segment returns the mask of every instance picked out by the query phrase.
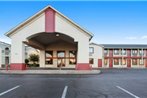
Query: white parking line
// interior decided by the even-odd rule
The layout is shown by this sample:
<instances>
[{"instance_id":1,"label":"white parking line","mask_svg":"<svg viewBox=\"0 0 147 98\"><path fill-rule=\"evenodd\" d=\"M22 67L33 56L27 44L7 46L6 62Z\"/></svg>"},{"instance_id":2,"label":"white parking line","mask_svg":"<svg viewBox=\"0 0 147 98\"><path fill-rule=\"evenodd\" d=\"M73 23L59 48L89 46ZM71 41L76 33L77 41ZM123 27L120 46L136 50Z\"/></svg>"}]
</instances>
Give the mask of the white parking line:
<instances>
[{"instance_id":1,"label":"white parking line","mask_svg":"<svg viewBox=\"0 0 147 98\"><path fill-rule=\"evenodd\" d=\"M135 98L141 98L132 93L119 86L115 86L118 88L130 95L134 97Z\"/></svg>"},{"instance_id":2,"label":"white parking line","mask_svg":"<svg viewBox=\"0 0 147 98\"><path fill-rule=\"evenodd\" d=\"M63 91L62 96L61 98L66 98L66 95L68 87L69 86L65 86Z\"/></svg>"},{"instance_id":3,"label":"white parking line","mask_svg":"<svg viewBox=\"0 0 147 98\"><path fill-rule=\"evenodd\" d=\"M0 92L0 96L1 96L13 90L18 88L19 87L21 86L19 85L17 86L16 86L12 88L1 93Z\"/></svg>"}]
</instances>

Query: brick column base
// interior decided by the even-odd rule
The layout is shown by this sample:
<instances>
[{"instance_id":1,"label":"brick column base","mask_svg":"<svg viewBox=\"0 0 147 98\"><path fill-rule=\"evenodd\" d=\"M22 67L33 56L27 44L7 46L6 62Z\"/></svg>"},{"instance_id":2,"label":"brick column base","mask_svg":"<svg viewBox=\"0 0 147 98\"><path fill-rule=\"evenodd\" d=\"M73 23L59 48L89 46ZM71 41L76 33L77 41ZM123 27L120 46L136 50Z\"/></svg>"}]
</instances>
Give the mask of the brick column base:
<instances>
[{"instance_id":1,"label":"brick column base","mask_svg":"<svg viewBox=\"0 0 147 98\"><path fill-rule=\"evenodd\" d=\"M11 63L10 66L10 70L26 70L26 64L22 63Z\"/></svg>"},{"instance_id":2,"label":"brick column base","mask_svg":"<svg viewBox=\"0 0 147 98\"><path fill-rule=\"evenodd\" d=\"M92 68L89 63L77 63L76 68L76 70L92 70Z\"/></svg>"}]
</instances>

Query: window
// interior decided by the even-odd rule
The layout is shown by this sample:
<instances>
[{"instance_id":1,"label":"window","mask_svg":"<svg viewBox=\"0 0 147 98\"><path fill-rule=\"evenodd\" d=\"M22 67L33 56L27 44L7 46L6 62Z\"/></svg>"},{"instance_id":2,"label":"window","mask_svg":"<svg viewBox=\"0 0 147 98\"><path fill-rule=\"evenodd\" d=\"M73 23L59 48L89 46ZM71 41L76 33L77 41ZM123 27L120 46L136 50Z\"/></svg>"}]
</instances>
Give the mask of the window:
<instances>
[{"instance_id":1,"label":"window","mask_svg":"<svg viewBox=\"0 0 147 98\"><path fill-rule=\"evenodd\" d=\"M132 65L137 65L137 59L132 59Z\"/></svg>"},{"instance_id":2,"label":"window","mask_svg":"<svg viewBox=\"0 0 147 98\"><path fill-rule=\"evenodd\" d=\"M143 56L147 55L146 54L146 50L143 50Z\"/></svg>"},{"instance_id":3,"label":"window","mask_svg":"<svg viewBox=\"0 0 147 98\"><path fill-rule=\"evenodd\" d=\"M104 65L107 65L108 63L108 59L104 59Z\"/></svg>"},{"instance_id":4,"label":"window","mask_svg":"<svg viewBox=\"0 0 147 98\"><path fill-rule=\"evenodd\" d=\"M46 51L45 54L45 64L53 64L53 51Z\"/></svg>"},{"instance_id":5,"label":"window","mask_svg":"<svg viewBox=\"0 0 147 98\"><path fill-rule=\"evenodd\" d=\"M124 57L121 62L122 65L126 65L126 59Z\"/></svg>"},{"instance_id":6,"label":"window","mask_svg":"<svg viewBox=\"0 0 147 98\"><path fill-rule=\"evenodd\" d=\"M139 50L139 54L140 56L144 55L144 54L143 50Z\"/></svg>"},{"instance_id":7,"label":"window","mask_svg":"<svg viewBox=\"0 0 147 98\"><path fill-rule=\"evenodd\" d=\"M6 65L9 64L9 57L5 57L5 63Z\"/></svg>"},{"instance_id":8,"label":"window","mask_svg":"<svg viewBox=\"0 0 147 98\"><path fill-rule=\"evenodd\" d=\"M62 57L61 58L64 57L65 57L65 51L57 51L57 57L60 57L58 58Z\"/></svg>"},{"instance_id":9,"label":"window","mask_svg":"<svg viewBox=\"0 0 147 98\"><path fill-rule=\"evenodd\" d=\"M119 55L119 49L115 49L114 52L115 55Z\"/></svg>"},{"instance_id":10,"label":"window","mask_svg":"<svg viewBox=\"0 0 147 98\"><path fill-rule=\"evenodd\" d=\"M89 61L90 64L93 64L94 62L93 58L90 58Z\"/></svg>"},{"instance_id":11,"label":"window","mask_svg":"<svg viewBox=\"0 0 147 98\"><path fill-rule=\"evenodd\" d=\"M66 61L65 56L65 51L57 51L57 66L60 67L64 67L65 65L65 59Z\"/></svg>"},{"instance_id":12,"label":"window","mask_svg":"<svg viewBox=\"0 0 147 98\"><path fill-rule=\"evenodd\" d=\"M2 50L2 53L4 53L4 50Z\"/></svg>"},{"instance_id":13,"label":"window","mask_svg":"<svg viewBox=\"0 0 147 98\"><path fill-rule=\"evenodd\" d=\"M94 48L92 47L89 48L89 53L92 54L94 53Z\"/></svg>"},{"instance_id":14,"label":"window","mask_svg":"<svg viewBox=\"0 0 147 98\"><path fill-rule=\"evenodd\" d=\"M5 48L5 55L9 55L9 48L7 48L9 47Z\"/></svg>"},{"instance_id":15,"label":"window","mask_svg":"<svg viewBox=\"0 0 147 98\"><path fill-rule=\"evenodd\" d=\"M126 55L126 49L123 49L122 51L122 55Z\"/></svg>"},{"instance_id":16,"label":"window","mask_svg":"<svg viewBox=\"0 0 147 98\"><path fill-rule=\"evenodd\" d=\"M137 49L133 49L132 51L132 55L137 55L138 52Z\"/></svg>"},{"instance_id":17,"label":"window","mask_svg":"<svg viewBox=\"0 0 147 98\"><path fill-rule=\"evenodd\" d=\"M143 65L144 64L144 60L143 59L139 59L139 65Z\"/></svg>"},{"instance_id":18,"label":"window","mask_svg":"<svg viewBox=\"0 0 147 98\"><path fill-rule=\"evenodd\" d=\"M69 64L76 64L76 51L69 51Z\"/></svg>"},{"instance_id":19,"label":"window","mask_svg":"<svg viewBox=\"0 0 147 98\"><path fill-rule=\"evenodd\" d=\"M114 65L119 65L119 59L114 59Z\"/></svg>"},{"instance_id":20,"label":"window","mask_svg":"<svg viewBox=\"0 0 147 98\"><path fill-rule=\"evenodd\" d=\"M108 50L106 49L104 49L104 55L107 55L108 54Z\"/></svg>"}]
</instances>

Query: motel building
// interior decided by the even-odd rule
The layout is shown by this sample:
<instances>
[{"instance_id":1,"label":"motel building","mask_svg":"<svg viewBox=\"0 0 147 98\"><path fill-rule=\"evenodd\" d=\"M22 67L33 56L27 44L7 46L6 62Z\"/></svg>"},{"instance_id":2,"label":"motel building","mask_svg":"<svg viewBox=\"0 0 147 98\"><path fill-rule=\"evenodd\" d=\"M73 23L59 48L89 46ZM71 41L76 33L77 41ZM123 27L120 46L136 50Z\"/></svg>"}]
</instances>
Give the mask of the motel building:
<instances>
[{"instance_id":1,"label":"motel building","mask_svg":"<svg viewBox=\"0 0 147 98\"><path fill-rule=\"evenodd\" d=\"M72 68L78 70L90 70L93 68L146 68L147 66L147 45L121 45L101 44L92 43L90 42L93 36L93 34L84 29L65 16L55 9L50 6L48 6L43 9L28 19L9 31L5 34L10 38L11 38L11 56L9 57L10 61L10 69L13 70L24 70L26 69L25 58L32 52L28 52L31 50L35 53L36 49L39 56L39 67L44 68L57 68L61 66L65 68ZM27 48L25 47L31 47L29 48L25 49Z\"/></svg>"}]
</instances>

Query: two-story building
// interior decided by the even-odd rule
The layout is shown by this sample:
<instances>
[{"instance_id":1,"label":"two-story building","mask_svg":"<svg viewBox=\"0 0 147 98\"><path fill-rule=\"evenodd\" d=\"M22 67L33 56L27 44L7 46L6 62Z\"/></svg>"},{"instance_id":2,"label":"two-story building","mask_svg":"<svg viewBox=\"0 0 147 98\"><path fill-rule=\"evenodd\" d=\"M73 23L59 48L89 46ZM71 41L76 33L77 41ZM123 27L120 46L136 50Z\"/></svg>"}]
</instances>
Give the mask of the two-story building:
<instances>
[{"instance_id":1,"label":"two-story building","mask_svg":"<svg viewBox=\"0 0 147 98\"><path fill-rule=\"evenodd\" d=\"M1 68L5 67L6 63L7 65L10 64L10 55L11 45L7 43L0 41L0 68Z\"/></svg>"},{"instance_id":2,"label":"two-story building","mask_svg":"<svg viewBox=\"0 0 147 98\"><path fill-rule=\"evenodd\" d=\"M90 49L90 64L91 64L93 68L146 68L147 66L147 45L143 45L135 44L137 45L133 44L135 45L129 44L103 44L99 45L94 43L91 43L90 46L89 51Z\"/></svg>"}]
</instances>

